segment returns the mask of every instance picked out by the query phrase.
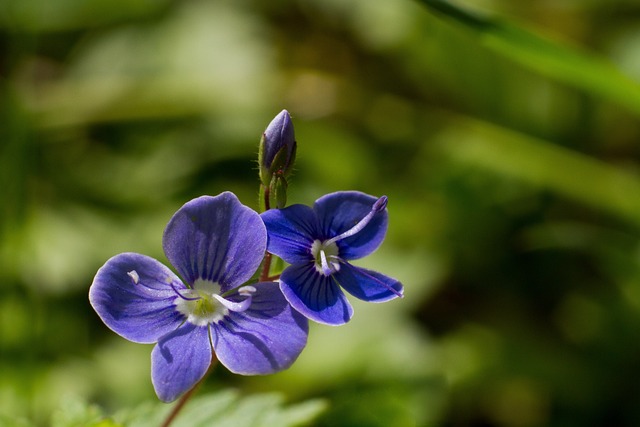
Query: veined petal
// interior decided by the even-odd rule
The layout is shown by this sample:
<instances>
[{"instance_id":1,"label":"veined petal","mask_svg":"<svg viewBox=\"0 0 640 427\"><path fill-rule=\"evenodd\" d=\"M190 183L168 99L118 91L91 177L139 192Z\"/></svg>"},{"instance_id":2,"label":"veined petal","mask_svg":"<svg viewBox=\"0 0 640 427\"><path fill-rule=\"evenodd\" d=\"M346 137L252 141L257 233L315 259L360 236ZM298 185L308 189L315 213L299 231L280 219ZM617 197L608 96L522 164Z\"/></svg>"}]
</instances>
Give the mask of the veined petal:
<instances>
[{"instance_id":1,"label":"veined petal","mask_svg":"<svg viewBox=\"0 0 640 427\"><path fill-rule=\"evenodd\" d=\"M298 204L281 209L272 209L260 214L266 226L268 233L268 243L267 250L291 264L304 263L313 260L310 250L314 240L321 238L316 215L310 207Z\"/></svg>"},{"instance_id":2,"label":"veined petal","mask_svg":"<svg viewBox=\"0 0 640 427\"><path fill-rule=\"evenodd\" d=\"M403 285L398 281L394 279L377 272L354 266L348 263L342 263L339 271L334 273L334 277L340 286L352 295L362 300L370 302L384 302L398 297L403 295Z\"/></svg>"},{"instance_id":3,"label":"veined petal","mask_svg":"<svg viewBox=\"0 0 640 427\"><path fill-rule=\"evenodd\" d=\"M328 194L316 200L313 208L317 215L323 237L327 239L342 234L353 227L371 211L374 204L378 198L356 191L343 191ZM386 233L388 222L388 214L386 208L384 210L376 214L364 228L352 236L338 241L337 244L340 249L340 258L347 260L361 258L375 251L383 241Z\"/></svg>"},{"instance_id":4,"label":"veined petal","mask_svg":"<svg viewBox=\"0 0 640 427\"><path fill-rule=\"evenodd\" d=\"M183 326L161 338L151 353L151 360L152 382L157 395L163 402L171 402L190 389L204 377L211 363L212 357L212 351L207 327L197 326L187 322Z\"/></svg>"},{"instance_id":5,"label":"veined petal","mask_svg":"<svg viewBox=\"0 0 640 427\"><path fill-rule=\"evenodd\" d=\"M223 292L240 285L250 279L263 259L267 237L265 226L257 213L251 209L241 204L233 193L225 192L217 196L202 196L188 202L176 212L167 225L163 238L163 246L166 256L183 277L191 284L200 279L220 283Z\"/></svg>"},{"instance_id":6,"label":"veined petal","mask_svg":"<svg viewBox=\"0 0 640 427\"><path fill-rule=\"evenodd\" d=\"M288 368L297 358L306 344L308 332L308 320L291 307L275 282L256 283L250 308L243 312L230 312L222 321L211 325L213 344L218 360L232 372L244 375L260 375L274 373Z\"/></svg>"},{"instance_id":7,"label":"veined petal","mask_svg":"<svg viewBox=\"0 0 640 427\"><path fill-rule=\"evenodd\" d=\"M133 253L124 253L112 257L98 271L89 290L89 300L94 309L106 325L115 332L128 340L139 343L154 343L161 337L179 327L184 318L175 308L174 302L177 296L171 285L177 289L182 289L186 287L173 272L156 260L144 255Z\"/></svg>"},{"instance_id":8,"label":"veined petal","mask_svg":"<svg viewBox=\"0 0 640 427\"><path fill-rule=\"evenodd\" d=\"M282 292L293 308L308 318L317 322L332 325L340 325L349 321L353 314L353 309L342 291L331 276L325 276L317 271L312 263L288 266L283 272L280 278L280 285Z\"/></svg>"}]
</instances>

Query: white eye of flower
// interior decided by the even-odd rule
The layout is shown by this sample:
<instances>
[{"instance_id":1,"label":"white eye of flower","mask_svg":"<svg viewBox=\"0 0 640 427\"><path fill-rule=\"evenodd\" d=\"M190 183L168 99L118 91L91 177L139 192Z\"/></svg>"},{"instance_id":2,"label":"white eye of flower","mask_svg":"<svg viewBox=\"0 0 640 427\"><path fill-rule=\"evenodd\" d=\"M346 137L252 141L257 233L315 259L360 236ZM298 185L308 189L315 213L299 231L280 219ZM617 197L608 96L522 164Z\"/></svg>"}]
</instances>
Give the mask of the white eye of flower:
<instances>
[{"instance_id":1,"label":"white eye of flower","mask_svg":"<svg viewBox=\"0 0 640 427\"><path fill-rule=\"evenodd\" d=\"M194 284L192 289L186 289L181 291L174 302L177 311L186 316L188 322L198 326L205 326L213 323L217 323L225 317L230 311L237 312L242 312L249 308L252 300L252 294L257 290L251 286L245 286L239 289L239 295L248 297L239 302L233 302L220 296L221 286L215 282L198 279Z\"/></svg>"},{"instance_id":2,"label":"white eye of flower","mask_svg":"<svg viewBox=\"0 0 640 427\"><path fill-rule=\"evenodd\" d=\"M328 241L322 242L319 240L314 240L311 250L311 253L315 261L315 267L317 272L327 276L339 271L340 267L339 249L336 243Z\"/></svg>"}]
</instances>

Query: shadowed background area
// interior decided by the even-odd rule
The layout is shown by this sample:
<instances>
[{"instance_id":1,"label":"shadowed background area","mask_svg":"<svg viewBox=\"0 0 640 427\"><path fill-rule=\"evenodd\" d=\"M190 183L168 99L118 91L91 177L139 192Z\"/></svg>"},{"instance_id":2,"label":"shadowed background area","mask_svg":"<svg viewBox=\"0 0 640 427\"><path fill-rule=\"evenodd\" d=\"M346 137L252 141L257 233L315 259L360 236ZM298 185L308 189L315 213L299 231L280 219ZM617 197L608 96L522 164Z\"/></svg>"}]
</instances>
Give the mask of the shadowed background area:
<instances>
[{"instance_id":1,"label":"shadowed background area","mask_svg":"<svg viewBox=\"0 0 640 427\"><path fill-rule=\"evenodd\" d=\"M640 123L640 4L631 0L548 1L336 0L231 1L117 0L5 0L0 3L0 422L22 418L44 426L68 400L95 403L108 413L155 398L149 375L150 346L131 344L108 330L89 306L87 294L95 272L110 256L127 251L141 252L166 262L161 246L162 232L173 212L193 197L232 190L245 204L258 209L257 143L268 122L285 107L292 114L298 142L298 156L288 202L310 204L321 195L338 190L357 190L389 198L389 232L380 250L358 263L397 278L405 285L405 298L378 305L353 301L356 316L345 327L311 326L309 345L291 370L269 377L237 377L217 368L202 388L207 392L231 387L245 394L277 390L291 402L320 397L329 405L311 426L640 426Z\"/></svg>"}]
</instances>

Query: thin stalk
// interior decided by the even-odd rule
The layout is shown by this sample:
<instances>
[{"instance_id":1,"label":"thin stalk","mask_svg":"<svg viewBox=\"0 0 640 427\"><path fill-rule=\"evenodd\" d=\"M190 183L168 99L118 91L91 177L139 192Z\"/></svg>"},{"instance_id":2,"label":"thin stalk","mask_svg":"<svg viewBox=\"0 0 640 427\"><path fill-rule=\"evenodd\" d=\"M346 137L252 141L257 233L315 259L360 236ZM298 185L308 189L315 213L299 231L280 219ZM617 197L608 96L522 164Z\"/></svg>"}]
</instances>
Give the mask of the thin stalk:
<instances>
[{"instance_id":1,"label":"thin stalk","mask_svg":"<svg viewBox=\"0 0 640 427\"><path fill-rule=\"evenodd\" d=\"M270 281L269 273L272 256L272 254L268 252L265 252L265 256L263 264L261 273L259 277L259 281L262 282Z\"/></svg>"},{"instance_id":2,"label":"thin stalk","mask_svg":"<svg viewBox=\"0 0 640 427\"><path fill-rule=\"evenodd\" d=\"M265 211L270 210L270 187L262 184L260 186L260 198L260 202L261 208ZM264 282L269 280L269 275L272 256L269 252L265 252L264 260L259 278L259 282Z\"/></svg>"}]
</instances>

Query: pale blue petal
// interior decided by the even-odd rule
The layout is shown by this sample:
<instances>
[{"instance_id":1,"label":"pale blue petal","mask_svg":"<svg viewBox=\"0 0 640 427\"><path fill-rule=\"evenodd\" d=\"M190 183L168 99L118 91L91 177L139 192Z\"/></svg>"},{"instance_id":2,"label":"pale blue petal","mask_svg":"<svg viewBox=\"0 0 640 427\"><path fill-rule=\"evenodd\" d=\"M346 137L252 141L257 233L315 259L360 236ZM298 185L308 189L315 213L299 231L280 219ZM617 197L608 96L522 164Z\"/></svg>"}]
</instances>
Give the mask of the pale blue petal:
<instances>
[{"instance_id":1,"label":"pale blue petal","mask_svg":"<svg viewBox=\"0 0 640 427\"><path fill-rule=\"evenodd\" d=\"M288 266L283 272L280 278L281 290L292 307L311 320L321 323L332 325L340 325L349 321L353 314L353 308L340 288L335 282L331 276L325 276L317 272L313 263Z\"/></svg>"},{"instance_id":2,"label":"pale blue petal","mask_svg":"<svg viewBox=\"0 0 640 427\"><path fill-rule=\"evenodd\" d=\"M256 291L253 295L252 303L249 309L243 312L232 312L217 324L212 324L212 334L213 344L218 360L232 372L245 375L271 374L287 368L295 361L307 342L308 322L306 318L290 307L275 281L255 284Z\"/></svg>"},{"instance_id":3,"label":"pale blue petal","mask_svg":"<svg viewBox=\"0 0 640 427\"><path fill-rule=\"evenodd\" d=\"M177 296L171 285L178 289L185 289L184 285L172 271L156 260L144 255L133 253L124 253L112 257L98 271L89 290L89 301L104 323L116 333L131 341L141 343L154 343L161 337L179 326L185 318L175 310L174 302Z\"/></svg>"},{"instance_id":4,"label":"pale blue petal","mask_svg":"<svg viewBox=\"0 0 640 427\"><path fill-rule=\"evenodd\" d=\"M197 326L188 322L176 330L161 338L152 351L151 360L152 382L157 395L163 402L170 402L176 399L190 389L204 377L211 363L212 357L212 351L209 339L208 327Z\"/></svg>"},{"instance_id":5,"label":"pale blue petal","mask_svg":"<svg viewBox=\"0 0 640 427\"><path fill-rule=\"evenodd\" d=\"M225 192L217 196L202 196L187 203L176 212L167 225L163 238L163 245L166 256L183 277L191 284L200 279L216 282L220 284L223 292L245 283L254 273L262 261L266 247L267 236L265 227L259 215L251 209L241 204L233 193Z\"/></svg>"}]
</instances>

